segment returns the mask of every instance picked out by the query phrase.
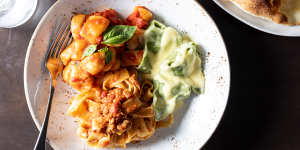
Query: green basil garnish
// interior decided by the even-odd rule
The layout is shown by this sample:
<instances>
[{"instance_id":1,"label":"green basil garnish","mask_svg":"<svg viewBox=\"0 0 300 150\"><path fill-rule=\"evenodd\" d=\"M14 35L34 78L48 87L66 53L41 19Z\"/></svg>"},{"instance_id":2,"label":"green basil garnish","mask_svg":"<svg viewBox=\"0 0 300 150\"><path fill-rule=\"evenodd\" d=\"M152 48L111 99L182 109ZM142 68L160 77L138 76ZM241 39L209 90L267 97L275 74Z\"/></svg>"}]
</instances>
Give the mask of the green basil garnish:
<instances>
[{"instance_id":1,"label":"green basil garnish","mask_svg":"<svg viewBox=\"0 0 300 150\"><path fill-rule=\"evenodd\" d=\"M113 44L111 45L118 44L122 44L129 40L134 34L136 30L136 26L120 25L116 25L111 27L106 30L103 36L103 40L102 44Z\"/></svg>"},{"instance_id":2,"label":"green basil garnish","mask_svg":"<svg viewBox=\"0 0 300 150\"><path fill-rule=\"evenodd\" d=\"M112 51L109 50L108 47L105 47L97 51L101 52L105 52L105 63L106 65L110 63L112 61L113 55Z\"/></svg>"},{"instance_id":3,"label":"green basil garnish","mask_svg":"<svg viewBox=\"0 0 300 150\"><path fill-rule=\"evenodd\" d=\"M105 48L101 48L100 50L97 51L100 52L105 52L109 50L108 47L103 47Z\"/></svg>"},{"instance_id":4,"label":"green basil garnish","mask_svg":"<svg viewBox=\"0 0 300 150\"><path fill-rule=\"evenodd\" d=\"M113 55L112 51L109 50L105 52L105 63L108 64L112 61Z\"/></svg>"},{"instance_id":5,"label":"green basil garnish","mask_svg":"<svg viewBox=\"0 0 300 150\"><path fill-rule=\"evenodd\" d=\"M85 56L89 56L94 53L97 49L97 45L93 44L95 45L90 45L86 48L85 48L82 58L87 57Z\"/></svg>"}]
</instances>

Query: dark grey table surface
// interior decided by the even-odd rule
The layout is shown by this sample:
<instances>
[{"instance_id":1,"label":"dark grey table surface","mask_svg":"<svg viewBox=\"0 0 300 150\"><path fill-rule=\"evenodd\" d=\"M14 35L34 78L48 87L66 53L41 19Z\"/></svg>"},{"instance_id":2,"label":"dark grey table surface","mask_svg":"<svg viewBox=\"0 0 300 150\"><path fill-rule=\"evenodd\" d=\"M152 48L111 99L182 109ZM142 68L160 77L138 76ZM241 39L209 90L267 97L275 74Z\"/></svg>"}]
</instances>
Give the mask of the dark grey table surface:
<instances>
[{"instance_id":1,"label":"dark grey table surface","mask_svg":"<svg viewBox=\"0 0 300 150\"><path fill-rule=\"evenodd\" d=\"M214 19L224 38L230 58L231 72L231 89L227 107L220 124L211 138L202 149L205 150L300 150L300 56L300 38L282 37L261 32L242 23L226 13L217 6L210 0L198 0ZM23 68L26 50L31 36L38 21L41 16L37 16L26 25L12 29L0 29L0 84L1 88L0 93L0 150L29 150L33 148L38 132L29 113L25 98L23 84ZM55 2L55 0L43 0L43 6L38 13L43 15L49 6Z\"/></svg>"}]
</instances>

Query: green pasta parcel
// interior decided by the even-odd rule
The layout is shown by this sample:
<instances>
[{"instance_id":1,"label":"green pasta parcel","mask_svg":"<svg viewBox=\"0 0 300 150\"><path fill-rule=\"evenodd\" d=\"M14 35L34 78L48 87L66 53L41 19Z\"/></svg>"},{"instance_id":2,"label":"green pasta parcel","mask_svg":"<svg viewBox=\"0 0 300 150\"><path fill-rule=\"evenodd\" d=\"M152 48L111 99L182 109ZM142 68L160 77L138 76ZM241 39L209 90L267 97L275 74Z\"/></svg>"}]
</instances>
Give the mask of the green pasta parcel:
<instances>
[{"instance_id":1,"label":"green pasta parcel","mask_svg":"<svg viewBox=\"0 0 300 150\"><path fill-rule=\"evenodd\" d=\"M154 20L145 32L144 36L145 42L145 49L142 61L138 68L138 70L148 75L148 76L154 83L153 105L155 114L155 118L157 121L165 119L177 108L181 106L184 100L191 96L192 93L198 94L203 93L205 81L202 69L201 55L195 43L187 37L182 36L174 29Z\"/></svg>"}]
</instances>

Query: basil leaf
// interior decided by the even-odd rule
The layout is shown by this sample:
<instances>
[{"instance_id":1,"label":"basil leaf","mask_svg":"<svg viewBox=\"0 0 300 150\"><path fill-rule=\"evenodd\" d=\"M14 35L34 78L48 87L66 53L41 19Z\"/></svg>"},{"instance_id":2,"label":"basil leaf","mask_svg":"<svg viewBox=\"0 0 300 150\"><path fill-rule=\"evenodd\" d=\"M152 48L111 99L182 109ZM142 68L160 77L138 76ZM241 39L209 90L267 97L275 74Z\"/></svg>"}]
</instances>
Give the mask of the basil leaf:
<instances>
[{"instance_id":1,"label":"basil leaf","mask_svg":"<svg viewBox=\"0 0 300 150\"><path fill-rule=\"evenodd\" d=\"M105 47L97 51L100 52L104 52L105 54L105 63L106 65L110 63L112 61L113 55L112 51L109 50L108 47Z\"/></svg>"},{"instance_id":2,"label":"basil leaf","mask_svg":"<svg viewBox=\"0 0 300 150\"><path fill-rule=\"evenodd\" d=\"M104 52L108 51L108 47L103 47L105 48L101 48L100 50L97 51L100 52Z\"/></svg>"},{"instance_id":3,"label":"basil leaf","mask_svg":"<svg viewBox=\"0 0 300 150\"><path fill-rule=\"evenodd\" d=\"M112 61L113 55L112 51L108 50L105 52L105 60L106 66L108 64Z\"/></svg>"},{"instance_id":4,"label":"basil leaf","mask_svg":"<svg viewBox=\"0 0 300 150\"><path fill-rule=\"evenodd\" d=\"M129 40L134 34L136 30L136 26L118 25L116 25L111 27L106 30L103 36L103 40L102 44L122 44Z\"/></svg>"},{"instance_id":5,"label":"basil leaf","mask_svg":"<svg viewBox=\"0 0 300 150\"><path fill-rule=\"evenodd\" d=\"M85 56L89 56L94 53L97 49L97 45L93 44L95 45L90 45L86 48L85 48L82 58L87 57Z\"/></svg>"}]
</instances>

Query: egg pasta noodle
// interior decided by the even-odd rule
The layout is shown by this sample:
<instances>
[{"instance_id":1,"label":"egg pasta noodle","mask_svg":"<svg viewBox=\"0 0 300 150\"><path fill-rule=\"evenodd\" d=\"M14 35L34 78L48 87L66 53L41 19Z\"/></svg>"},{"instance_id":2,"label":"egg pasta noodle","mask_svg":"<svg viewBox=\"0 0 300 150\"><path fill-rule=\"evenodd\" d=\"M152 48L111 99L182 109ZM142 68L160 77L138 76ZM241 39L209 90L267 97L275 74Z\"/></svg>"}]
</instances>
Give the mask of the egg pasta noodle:
<instances>
[{"instance_id":1,"label":"egg pasta noodle","mask_svg":"<svg viewBox=\"0 0 300 150\"><path fill-rule=\"evenodd\" d=\"M95 88L89 90L81 93L73 98L70 103L71 105L68 111L68 114L79 119L79 127L77 133L82 139L86 140L89 145L97 147L125 147L126 144L133 141L138 141L147 139L155 132L156 126L156 122L154 119L153 107L146 101L141 100L141 93L148 93L143 91L141 92L137 79L136 74L127 72L127 69L123 69L114 72L110 72L104 75L103 87L106 91ZM109 100L105 97L124 97L121 105L122 111L117 114L118 117L109 118L113 115L111 112L105 112L108 105L106 101ZM107 96L103 97L103 94ZM116 124L115 122L121 122Z\"/></svg>"}]
</instances>

